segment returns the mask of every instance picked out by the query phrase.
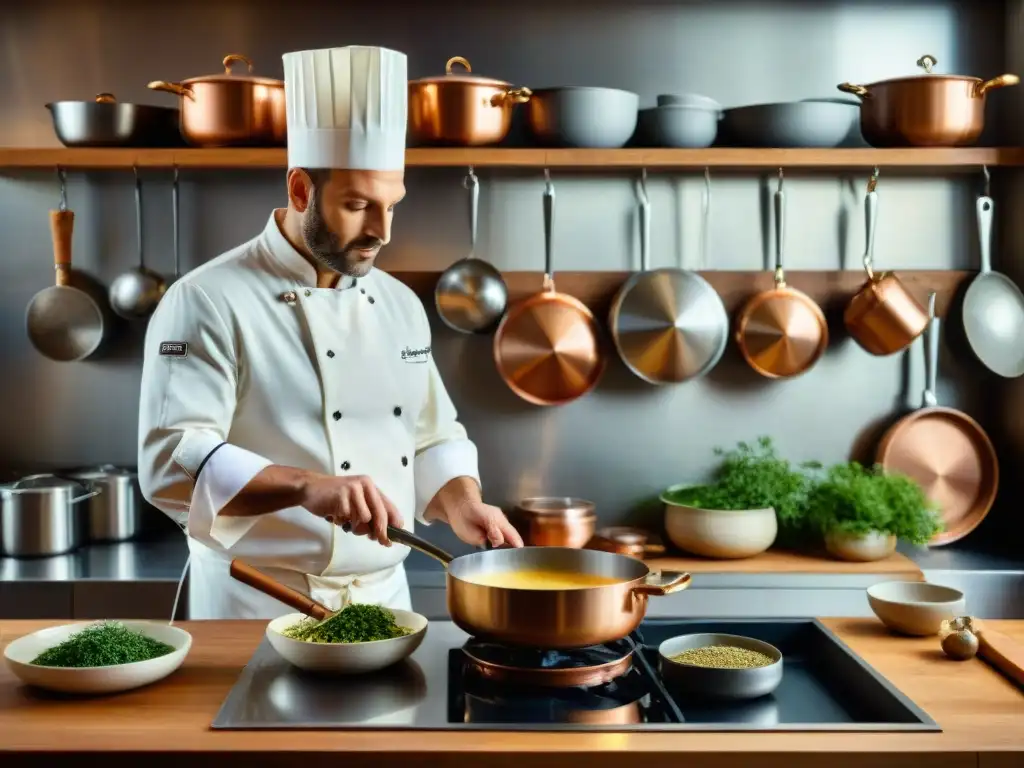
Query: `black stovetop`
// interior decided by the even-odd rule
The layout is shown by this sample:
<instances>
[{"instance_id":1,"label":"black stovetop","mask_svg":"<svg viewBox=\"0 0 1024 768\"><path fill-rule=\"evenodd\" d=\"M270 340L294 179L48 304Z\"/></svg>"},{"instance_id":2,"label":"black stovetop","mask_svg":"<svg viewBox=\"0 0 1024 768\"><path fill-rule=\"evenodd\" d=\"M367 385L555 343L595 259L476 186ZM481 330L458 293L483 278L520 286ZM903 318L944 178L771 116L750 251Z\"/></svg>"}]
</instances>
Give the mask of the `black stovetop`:
<instances>
[{"instance_id":1,"label":"black stovetop","mask_svg":"<svg viewBox=\"0 0 1024 768\"><path fill-rule=\"evenodd\" d=\"M216 729L351 729L621 731L727 730L939 731L937 724L815 620L646 620L633 638L638 648L629 671L605 684L570 688L540 688L517 681L499 682L482 677L461 649L469 637L449 622L431 622L422 644L409 659L379 673L329 678L302 672L284 661L264 639L222 706L212 726ZM666 686L658 674L657 647L665 638L696 632L717 632L746 635L772 643L784 653L784 680L772 695L732 705L691 700ZM596 653L613 659L615 653Z\"/></svg>"}]
</instances>

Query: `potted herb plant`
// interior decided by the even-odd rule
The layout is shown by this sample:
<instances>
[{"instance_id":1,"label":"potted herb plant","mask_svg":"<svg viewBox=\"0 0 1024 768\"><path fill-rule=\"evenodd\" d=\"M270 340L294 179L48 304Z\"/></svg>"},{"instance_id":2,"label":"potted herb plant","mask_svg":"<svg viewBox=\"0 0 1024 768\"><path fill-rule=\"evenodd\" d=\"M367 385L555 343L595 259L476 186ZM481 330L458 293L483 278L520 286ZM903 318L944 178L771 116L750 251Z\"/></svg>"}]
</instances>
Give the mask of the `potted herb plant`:
<instances>
[{"instance_id":1,"label":"potted herb plant","mask_svg":"<svg viewBox=\"0 0 1024 768\"><path fill-rule=\"evenodd\" d=\"M723 458L712 482L704 485L680 485L669 488L660 496L665 508L665 526L668 537L677 546L689 552L708 557L733 559L757 555L771 547L778 537L792 539L803 528L805 499L808 488L808 478L777 453L769 437L762 437L755 443L740 442L732 451L715 450Z\"/></svg>"},{"instance_id":2,"label":"potted herb plant","mask_svg":"<svg viewBox=\"0 0 1024 768\"><path fill-rule=\"evenodd\" d=\"M806 497L806 519L823 535L826 549L835 558L858 561L880 560L894 553L898 538L916 544L925 544L943 528L934 506L927 498L919 485L906 476L886 473L880 466L866 467L856 461L830 467L823 476L813 482Z\"/></svg>"}]
</instances>

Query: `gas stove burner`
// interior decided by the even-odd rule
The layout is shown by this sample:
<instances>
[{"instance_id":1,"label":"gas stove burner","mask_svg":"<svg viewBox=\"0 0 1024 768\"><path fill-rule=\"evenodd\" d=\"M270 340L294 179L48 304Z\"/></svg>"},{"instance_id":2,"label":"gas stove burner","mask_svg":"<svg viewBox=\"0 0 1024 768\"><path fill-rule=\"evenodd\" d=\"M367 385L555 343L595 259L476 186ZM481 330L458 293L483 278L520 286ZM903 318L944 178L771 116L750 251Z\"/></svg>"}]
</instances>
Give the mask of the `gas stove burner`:
<instances>
[{"instance_id":1,"label":"gas stove burner","mask_svg":"<svg viewBox=\"0 0 1024 768\"><path fill-rule=\"evenodd\" d=\"M632 666L633 647L626 639L602 645L572 650L546 650L509 646L471 638L463 647L463 651L477 674L488 680L520 685L546 687L584 687L604 684L626 673Z\"/></svg>"}]
</instances>

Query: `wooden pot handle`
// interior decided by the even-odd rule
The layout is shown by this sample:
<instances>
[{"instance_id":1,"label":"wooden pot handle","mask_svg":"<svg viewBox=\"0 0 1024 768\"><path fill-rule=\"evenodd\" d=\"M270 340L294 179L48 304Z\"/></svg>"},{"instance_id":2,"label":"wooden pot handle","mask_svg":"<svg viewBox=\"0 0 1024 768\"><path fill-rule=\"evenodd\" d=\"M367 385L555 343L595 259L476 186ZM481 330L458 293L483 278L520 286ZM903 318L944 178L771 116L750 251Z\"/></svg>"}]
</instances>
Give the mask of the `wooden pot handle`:
<instances>
[{"instance_id":1,"label":"wooden pot handle","mask_svg":"<svg viewBox=\"0 0 1024 768\"><path fill-rule=\"evenodd\" d=\"M72 242L74 219L74 212L69 210L50 210L50 227L53 246L56 285L63 286L69 284L71 265Z\"/></svg>"},{"instance_id":2,"label":"wooden pot handle","mask_svg":"<svg viewBox=\"0 0 1024 768\"><path fill-rule=\"evenodd\" d=\"M304 614L317 620L322 620L332 615L332 611L308 596L276 581L265 574L240 560L234 558L230 564L230 575L235 579L287 605Z\"/></svg>"}]
</instances>

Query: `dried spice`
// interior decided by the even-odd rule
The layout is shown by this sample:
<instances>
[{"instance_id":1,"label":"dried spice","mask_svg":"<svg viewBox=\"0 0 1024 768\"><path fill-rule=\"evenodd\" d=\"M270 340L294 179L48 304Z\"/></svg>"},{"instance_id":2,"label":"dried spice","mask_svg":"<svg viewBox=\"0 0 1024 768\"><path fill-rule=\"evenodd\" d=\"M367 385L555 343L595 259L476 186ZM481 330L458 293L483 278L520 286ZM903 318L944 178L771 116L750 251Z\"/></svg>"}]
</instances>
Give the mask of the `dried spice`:
<instances>
[{"instance_id":1,"label":"dried spice","mask_svg":"<svg viewBox=\"0 0 1024 768\"><path fill-rule=\"evenodd\" d=\"M101 667L145 661L169 654L175 650L172 646L130 629L120 622L102 622L88 627L70 636L63 642L42 652L33 661L33 665L68 668Z\"/></svg>"},{"instance_id":2,"label":"dried spice","mask_svg":"<svg viewBox=\"0 0 1024 768\"><path fill-rule=\"evenodd\" d=\"M731 669L746 669L762 667L770 665L775 662L771 657L763 653L749 649L735 646L719 645L690 649L670 657L673 662L708 668Z\"/></svg>"},{"instance_id":3,"label":"dried spice","mask_svg":"<svg viewBox=\"0 0 1024 768\"><path fill-rule=\"evenodd\" d=\"M306 618L281 632L287 637L305 642L322 643L351 643L370 642L396 638L410 634L411 630L397 625L394 614L386 608L377 605L361 604L352 604L322 621Z\"/></svg>"}]
</instances>

